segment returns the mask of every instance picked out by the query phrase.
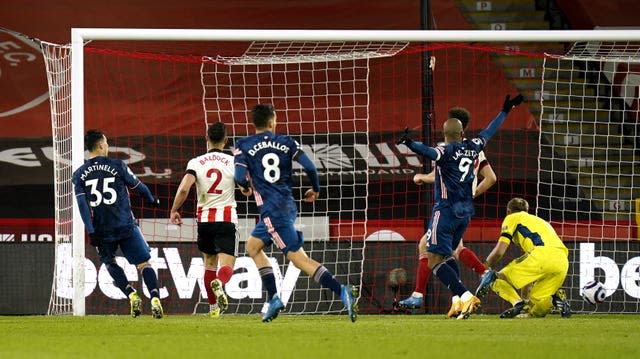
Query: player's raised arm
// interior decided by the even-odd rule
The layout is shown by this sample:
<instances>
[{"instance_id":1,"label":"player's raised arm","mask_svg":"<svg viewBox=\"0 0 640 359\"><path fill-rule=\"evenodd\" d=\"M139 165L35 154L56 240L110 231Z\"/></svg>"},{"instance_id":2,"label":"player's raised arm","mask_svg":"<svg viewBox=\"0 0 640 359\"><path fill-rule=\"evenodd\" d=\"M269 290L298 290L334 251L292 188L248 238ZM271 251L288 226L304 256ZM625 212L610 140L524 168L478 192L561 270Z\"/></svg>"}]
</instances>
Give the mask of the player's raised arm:
<instances>
[{"instance_id":1,"label":"player's raised arm","mask_svg":"<svg viewBox=\"0 0 640 359\"><path fill-rule=\"evenodd\" d=\"M396 144L403 144L414 152L432 160L437 161L440 157L442 153L434 148L426 146L422 143L417 141L413 141L408 135L408 128L405 128L403 136L399 140Z\"/></svg>"},{"instance_id":2,"label":"player's raised arm","mask_svg":"<svg viewBox=\"0 0 640 359\"><path fill-rule=\"evenodd\" d=\"M512 99L510 99L510 95L506 95L502 110L487 126L487 127L478 134L478 138L479 137L483 138L486 142L496 133L498 129L504 121L507 115L513 107L517 106L523 102L523 96L519 94L519 95Z\"/></svg>"}]
</instances>

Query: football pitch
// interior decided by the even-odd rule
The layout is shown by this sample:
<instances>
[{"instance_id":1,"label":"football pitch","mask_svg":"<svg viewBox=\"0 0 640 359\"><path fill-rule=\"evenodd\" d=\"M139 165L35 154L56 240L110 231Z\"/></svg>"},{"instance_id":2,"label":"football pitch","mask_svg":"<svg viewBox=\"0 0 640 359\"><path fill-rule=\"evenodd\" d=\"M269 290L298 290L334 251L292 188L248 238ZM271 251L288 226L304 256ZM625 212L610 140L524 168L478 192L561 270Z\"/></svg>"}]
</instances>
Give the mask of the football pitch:
<instances>
[{"instance_id":1,"label":"football pitch","mask_svg":"<svg viewBox=\"0 0 640 359\"><path fill-rule=\"evenodd\" d=\"M356 323L351 323L345 315L282 315L270 323L262 323L258 315L224 315L216 320L200 315L169 315L157 321L148 315L134 319L127 316L0 316L0 358L295 358L594 358L637 358L640 352L640 315L599 315L577 314L566 320L554 315L539 319L501 319L493 315L476 315L465 321L447 319L440 315L361 315Z\"/></svg>"}]
</instances>

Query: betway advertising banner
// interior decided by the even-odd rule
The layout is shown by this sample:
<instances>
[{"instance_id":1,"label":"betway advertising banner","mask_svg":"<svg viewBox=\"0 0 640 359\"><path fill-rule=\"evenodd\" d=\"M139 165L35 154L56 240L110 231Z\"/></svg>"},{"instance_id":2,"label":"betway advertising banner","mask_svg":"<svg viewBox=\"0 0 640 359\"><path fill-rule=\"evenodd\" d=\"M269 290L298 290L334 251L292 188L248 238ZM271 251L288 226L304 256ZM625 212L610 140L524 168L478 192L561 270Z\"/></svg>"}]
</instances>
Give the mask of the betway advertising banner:
<instances>
[{"instance_id":1,"label":"betway advertising banner","mask_svg":"<svg viewBox=\"0 0 640 359\"><path fill-rule=\"evenodd\" d=\"M565 285L568 290L572 308L577 311L622 312L637 312L637 304L640 297L640 256L629 256L640 253L640 245L636 242L604 242L599 244L589 243L568 243L571 264ZM161 298L168 313L192 313L198 302L206 302L206 293L202 278L204 269L202 259L194 248L194 243L151 243L152 251L151 265L158 271L161 284ZM362 311L366 313L379 313L391 309L393 297L385 279L392 268L405 268L409 274L409 282L400 289L407 295L411 292L416 253L415 243L372 240L366 243L361 305ZM105 267L99 263L97 254L89 251L85 263L85 295L87 299L87 314L110 313L127 314L128 305L123 295L115 286ZM235 273L226 288L231 303L230 312L258 313L262 307L264 294L258 272L250 257L241 255L236 262ZM308 278L290 263L286 265L280 254L271 257L280 290L289 293L285 296L293 303L287 310L295 312L304 310L303 298L325 302L320 305L319 310L327 310L333 295L328 291L318 291L319 286ZM607 290L607 299L597 307L589 305L581 299L579 289L587 282L594 279L601 281ZM434 313L442 313L448 308L448 293L436 283L428 286L431 294L440 297L429 309ZM117 262L124 267L129 280L139 291L148 294L135 267L127 263L124 258L118 257ZM72 288L63 285L70 274L68 268L59 272L58 295L71 298ZM479 254L486 255L495 244L472 242L467 245ZM505 303L496 296L492 296L495 303L487 303L485 311L494 312L493 308L503 308ZM476 285L478 277L463 268L463 282ZM321 244L329 252L334 252L339 244L329 241ZM342 253L348 256L349 251L337 252L339 261L347 261L347 257L341 259ZM389 253L400 254L390 261ZM70 254L70 248L63 248L58 250ZM314 242L315 251L320 250L319 244Z\"/></svg>"}]
</instances>

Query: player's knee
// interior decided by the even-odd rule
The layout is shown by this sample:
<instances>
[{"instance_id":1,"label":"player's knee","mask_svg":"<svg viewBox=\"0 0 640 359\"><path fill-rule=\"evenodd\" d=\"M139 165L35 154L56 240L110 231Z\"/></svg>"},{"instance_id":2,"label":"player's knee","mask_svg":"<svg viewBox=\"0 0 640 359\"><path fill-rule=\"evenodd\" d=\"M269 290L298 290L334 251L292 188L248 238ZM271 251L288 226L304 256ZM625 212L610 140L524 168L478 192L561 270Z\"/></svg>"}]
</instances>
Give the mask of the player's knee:
<instances>
[{"instance_id":1,"label":"player's knee","mask_svg":"<svg viewBox=\"0 0 640 359\"><path fill-rule=\"evenodd\" d=\"M104 263L105 266L108 271L115 269L120 266L114 261Z\"/></svg>"},{"instance_id":2,"label":"player's knee","mask_svg":"<svg viewBox=\"0 0 640 359\"><path fill-rule=\"evenodd\" d=\"M544 300L539 301L534 304L531 308L529 312L530 315L534 317L544 317L551 312L552 306L552 302L551 297L549 297Z\"/></svg>"},{"instance_id":3,"label":"player's knee","mask_svg":"<svg viewBox=\"0 0 640 359\"><path fill-rule=\"evenodd\" d=\"M136 265L138 271L142 272L146 267L151 267L150 263L145 261L145 262Z\"/></svg>"},{"instance_id":4,"label":"player's knee","mask_svg":"<svg viewBox=\"0 0 640 359\"><path fill-rule=\"evenodd\" d=\"M246 243L246 247L245 249L247 253L250 257L254 257L258 254L259 254L262 249L264 245L262 241L254 237L250 237L248 241Z\"/></svg>"}]
</instances>

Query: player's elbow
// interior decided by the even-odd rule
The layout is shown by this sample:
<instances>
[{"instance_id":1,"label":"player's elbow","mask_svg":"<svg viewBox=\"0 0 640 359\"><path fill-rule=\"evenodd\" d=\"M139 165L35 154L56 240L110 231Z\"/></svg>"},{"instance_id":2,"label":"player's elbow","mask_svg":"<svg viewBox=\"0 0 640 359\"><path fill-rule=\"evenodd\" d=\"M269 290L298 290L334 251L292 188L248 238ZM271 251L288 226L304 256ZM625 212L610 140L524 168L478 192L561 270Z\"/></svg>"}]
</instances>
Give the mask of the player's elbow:
<instances>
[{"instance_id":1,"label":"player's elbow","mask_svg":"<svg viewBox=\"0 0 640 359\"><path fill-rule=\"evenodd\" d=\"M496 173L491 172L492 175L485 177L485 181L487 182L487 188L492 187L497 181L497 176L494 174Z\"/></svg>"}]
</instances>

